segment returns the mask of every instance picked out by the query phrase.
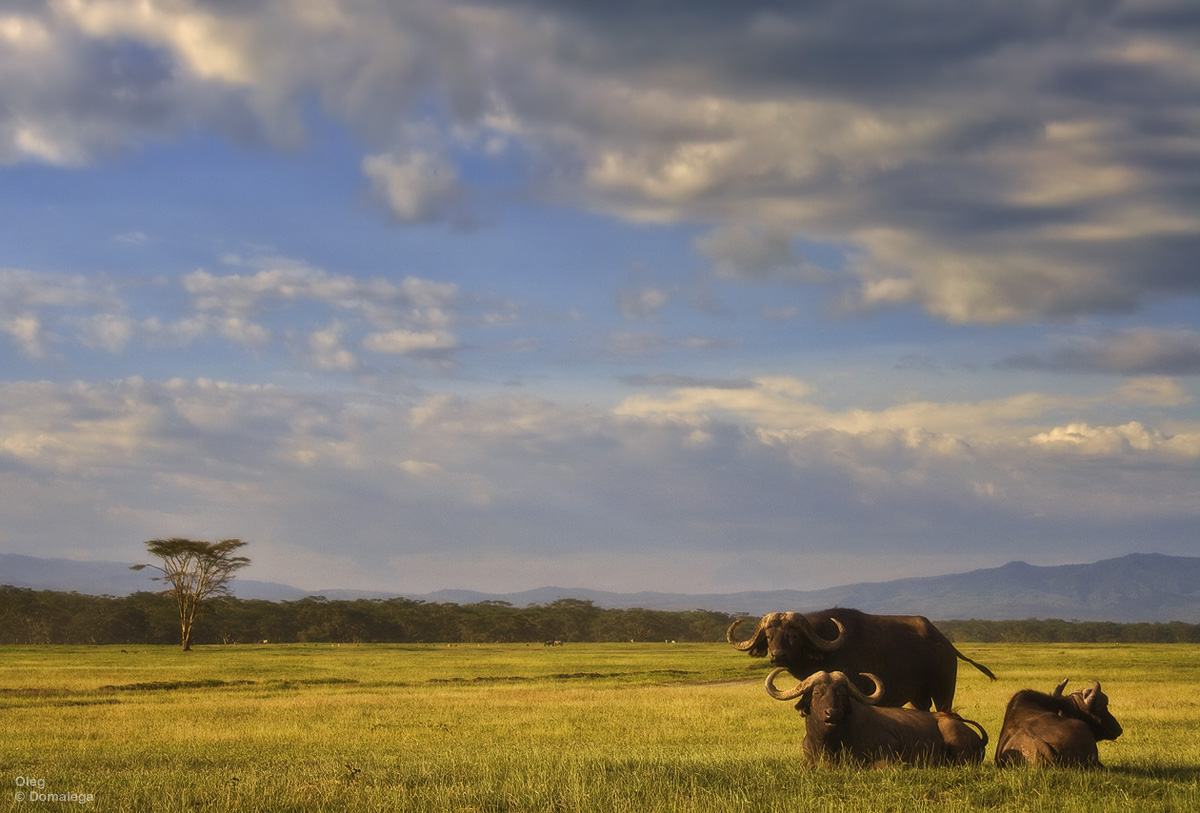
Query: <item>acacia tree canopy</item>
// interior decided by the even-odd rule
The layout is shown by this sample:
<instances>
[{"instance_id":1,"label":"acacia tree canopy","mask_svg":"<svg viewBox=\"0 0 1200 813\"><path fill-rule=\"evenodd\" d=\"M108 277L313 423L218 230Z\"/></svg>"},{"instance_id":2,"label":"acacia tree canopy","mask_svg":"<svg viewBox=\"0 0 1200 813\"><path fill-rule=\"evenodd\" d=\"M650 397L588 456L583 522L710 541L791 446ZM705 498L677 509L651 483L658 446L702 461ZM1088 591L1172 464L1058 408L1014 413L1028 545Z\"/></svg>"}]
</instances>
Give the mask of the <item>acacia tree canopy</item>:
<instances>
[{"instance_id":1,"label":"acacia tree canopy","mask_svg":"<svg viewBox=\"0 0 1200 813\"><path fill-rule=\"evenodd\" d=\"M135 565L130 569L139 570L149 566L164 574L154 579L170 584L168 591L174 598L180 615L181 645L184 651L190 651L192 631L197 617L208 598L228 594L228 584L237 570L248 565L251 561L246 557L233 554L247 543L237 539L227 539L212 543L179 538L149 540L146 544L148 552L161 560L162 565L144 564Z\"/></svg>"}]
</instances>

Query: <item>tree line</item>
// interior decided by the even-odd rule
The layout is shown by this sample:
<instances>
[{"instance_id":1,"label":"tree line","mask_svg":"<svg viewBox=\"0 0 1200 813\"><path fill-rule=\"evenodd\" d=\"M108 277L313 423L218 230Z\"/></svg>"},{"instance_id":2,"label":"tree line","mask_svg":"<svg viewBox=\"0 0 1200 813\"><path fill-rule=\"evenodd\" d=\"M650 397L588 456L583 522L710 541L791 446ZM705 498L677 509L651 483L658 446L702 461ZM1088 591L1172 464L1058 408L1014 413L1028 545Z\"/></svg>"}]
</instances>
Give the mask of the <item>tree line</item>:
<instances>
[{"instance_id":1,"label":"tree line","mask_svg":"<svg viewBox=\"0 0 1200 813\"><path fill-rule=\"evenodd\" d=\"M726 629L739 615L704 610L672 611L602 608L589 601L568 599L524 607L493 601L470 604L437 603L402 598L331 600L318 595L290 602L218 597L209 600L195 622L190 639L196 644L303 643L542 643L547 641L580 642L724 642ZM120 597L0 586L0 644L180 644L180 612L171 594L142 592ZM1200 624L1090 622L1030 619L1019 621L938 621L937 626L956 642L1200 643Z\"/></svg>"}]
</instances>

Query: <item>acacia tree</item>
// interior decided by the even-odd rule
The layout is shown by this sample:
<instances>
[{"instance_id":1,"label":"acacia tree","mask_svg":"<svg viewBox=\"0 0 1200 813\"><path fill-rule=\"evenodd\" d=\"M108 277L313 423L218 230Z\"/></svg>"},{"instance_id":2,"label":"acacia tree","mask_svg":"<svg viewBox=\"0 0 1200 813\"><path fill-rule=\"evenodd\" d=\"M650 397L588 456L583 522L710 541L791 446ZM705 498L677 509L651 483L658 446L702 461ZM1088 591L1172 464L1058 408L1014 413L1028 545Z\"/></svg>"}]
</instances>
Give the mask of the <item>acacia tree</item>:
<instances>
[{"instance_id":1,"label":"acacia tree","mask_svg":"<svg viewBox=\"0 0 1200 813\"><path fill-rule=\"evenodd\" d=\"M228 584L237 570L248 565L251 561L246 557L232 555L247 543L237 539L228 539L213 543L177 538L162 540L151 540L146 543L149 553L162 561L162 565L144 564L135 565L130 568L137 571L149 566L164 574L154 580L166 582L170 587L166 592L174 596L180 617L182 650L190 651L193 626L207 598L229 594Z\"/></svg>"}]
</instances>

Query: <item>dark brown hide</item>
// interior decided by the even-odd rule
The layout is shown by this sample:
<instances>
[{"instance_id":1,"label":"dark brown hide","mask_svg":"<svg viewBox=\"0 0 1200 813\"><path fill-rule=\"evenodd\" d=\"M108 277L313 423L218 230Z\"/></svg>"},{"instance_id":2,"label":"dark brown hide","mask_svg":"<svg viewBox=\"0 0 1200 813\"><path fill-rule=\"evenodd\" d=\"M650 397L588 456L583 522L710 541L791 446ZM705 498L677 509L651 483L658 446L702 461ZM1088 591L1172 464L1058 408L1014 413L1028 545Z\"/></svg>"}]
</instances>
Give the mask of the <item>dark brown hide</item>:
<instances>
[{"instance_id":1,"label":"dark brown hide","mask_svg":"<svg viewBox=\"0 0 1200 813\"><path fill-rule=\"evenodd\" d=\"M958 658L970 663L992 679L996 678L989 669L962 655L928 619L920 616L888 616L867 614L853 609L835 608L813 613L772 613L763 617L753 635L743 642L734 636L737 621L727 630L727 639L731 645L756 657L768 656L773 665L785 668L800 681L817 671L840 671L848 674L873 673L880 677L885 688L881 706L901 706L909 702L916 709L947 711L951 709L956 686ZM854 677L860 689L869 690L869 685Z\"/></svg>"},{"instance_id":2,"label":"dark brown hide","mask_svg":"<svg viewBox=\"0 0 1200 813\"><path fill-rule=\"evenodd\" d=\"M998 740L995 761L999 766L1022 765L1040 766L1045 765L1101 767L1096 741L1117 738L1122 732L1122 727L1108 710L1108 697L1102 693L1099 682L1094 682L1086 689L1074 692L1064 698L1062 691L1067 682L1065 678L1051 695L1027 689L1017 693L1009 701Z\"/></svg>"},{"instance_id":3,"label":"dark brown hide","mask_svg":"<svg viewBox=\"0 0 1200 813\"><path fill-rule=\"evenodd\" d=\"M938 719L938 726L948 751L946 761L955 764L963 764L982 763L988 740L986 732L980 724L974 721L965 719L953 712L940 711L933 714ZM971 726L978 730L972 730Z\"/></svg>"},{"instance_id":4,"label":"dark brown hide","mask_svg":"<svg viewBox=\"0 0 1200 813\"><path fill-rule=\"evenodd\" d=\"M817 672L788 693L774 688L773 679L784 670L780 668L773 671L766 680L767 693L780 700L797 699L796 708L805 718L806 731L802 750L811 761L825 763L845 762L864 765L877 765L897 762L926 765L980 763L983 759L988 736L980 725L949 712L932 712L909 708L877 707L840 672Z\"/></svg>"}]
</instances>

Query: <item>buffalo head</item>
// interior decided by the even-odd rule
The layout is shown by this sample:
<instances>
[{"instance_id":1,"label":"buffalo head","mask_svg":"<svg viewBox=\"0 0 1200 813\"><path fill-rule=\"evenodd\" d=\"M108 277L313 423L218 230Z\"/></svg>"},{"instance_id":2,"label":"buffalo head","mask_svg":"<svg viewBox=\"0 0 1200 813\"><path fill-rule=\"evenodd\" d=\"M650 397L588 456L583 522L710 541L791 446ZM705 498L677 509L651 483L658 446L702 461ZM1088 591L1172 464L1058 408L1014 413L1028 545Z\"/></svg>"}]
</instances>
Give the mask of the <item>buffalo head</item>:
<instances>
[{"instance_id":1,"label":"buffalo head","mask_svg":"<svg viewBox=\"0 0 1200 813\"><path fill-rule=\"evenodd\" d=\"M1108 710L1108 698L1102 691L1098 681L1093 681L1088 688L1076 691L1064 697L1062 693L1069 679L1064 679L1054 688L1053 697L1069 701L1078 712L1077 717L1089 726L1096 740L1114 740L1123 733L1122 726Z\"/></svg>"},{"instance_id":2,"label":"buffalo head","mask_svg":"<svg viewBox=\"0 0 1200 813\"><path fill-rule=\"evenodd\" d=\"M874 684L876 690L870 695L863 692L842 672L816 672L789 690L781 690L775 687L774 680L785 668L777 668L768 675L765 682L766 691L772 697L780 701L797 700L796 709L806 716L816 713L818 722L831 727L840 724L845 714L848 702L853 699L868 705L876 705L883 696L883 687L880 679L869 673L860 673Z\"/></svg>"},{"instance_id":3,"label":"buffalo head","mask_svg":"<svg viewBox=\"0 0 1200 813\"><path fill-rule=\"evenodd\" d=\"M843 646L845 629L835 617L830 619L839 631L833 639L825 639L818 635L807 618L797 612L769 613L763 617L753 635L745 641L739 641L734 634L735 629L744 619L735 620L727 629L727 641L739 651L746 651L757 658L769 654L770 661L777 664L792 662L800 652L830 652Z\"/></svg>"}]
</instances>

